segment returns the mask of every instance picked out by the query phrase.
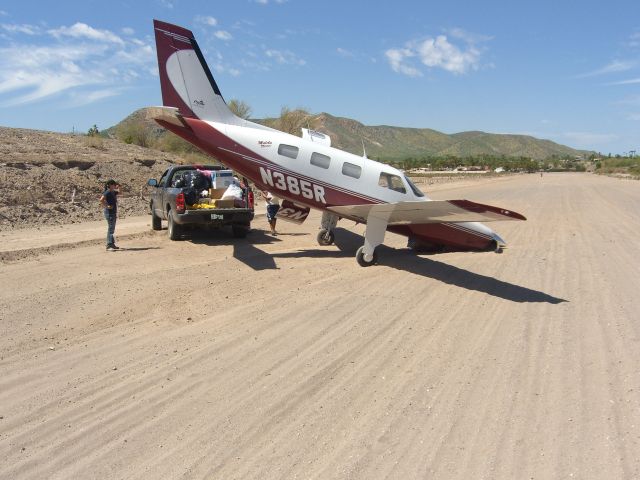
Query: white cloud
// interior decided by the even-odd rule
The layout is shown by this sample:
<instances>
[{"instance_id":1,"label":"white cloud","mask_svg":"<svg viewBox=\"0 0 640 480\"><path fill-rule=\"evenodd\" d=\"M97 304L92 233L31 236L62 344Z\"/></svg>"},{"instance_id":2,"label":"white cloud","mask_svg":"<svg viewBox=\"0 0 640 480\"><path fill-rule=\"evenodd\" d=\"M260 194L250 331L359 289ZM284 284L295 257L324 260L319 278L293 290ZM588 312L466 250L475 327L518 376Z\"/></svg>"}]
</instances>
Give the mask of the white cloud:
<instances>
[{"instance_id":1,"label":"white cloud","mask_svg":"<svg viewBox=\"0 0 640 480\"><path fill-rule=\"evenodd\" d=\"M469 47L464 51L449 42L445 35L440 35L434 39L430 38L417 45L416 49L423 64L429 67L438 67L455 74L464 74L470 69L477 69L479 65L479 59L480 53L475 47Z\"/></svg>"},{"instance_id":2,"label":"white cloud","mask_svg":"<svg viewBox=\"0 0 640 480\"><path fill-rule=\"evenodd\" d=\"M135 33L134 29L133 29L129 27L125 27L121 29L121 30L124 35L129 35L129 36L134 34Z\"/></svg>"},{"instance_id":3,"label":"white cloud","mask_svg":"<svg viewBox=\"0 0 640 480\"><path fill-rule=\"evenodd\" d=\"M26 24L20 24L22 25L14 24L1 24L0 27L7 32L12 33L21 33L29 35L36 35L40 33L40 28L37 26Z\"/></svg>"},{"instance_id":4,"label":"white cloud","mask_svg":"<svg viewBox=\"0 0 640 480\"><path fill-rule=\"evenodd\" d=\"M414 77L422 76L422 72L415 68L404 63L405 59L413 57L417 54L409 49L391 49L384 52L393 70L399 73Z\"/></svg>"},{"instance_id":5,"label":"white cloud","mask_svg":"<svg viewBox=\"0 0 640 480\"><path fill-rule=\"evenodd\" d=\"M386 51L385 55L392 69L397 72L410 76L421 76L422 72L414 64L416 59L424 65L430 68L438 68L457 75L461 75L481 67L481 57L483 49L477 45L492 38L487 36L469 33L461 29L454 29L449 32L450 37L463 41L464 45L460 46L453 43L444 35L407 42L404 48L394 48Z\"/></svg>"},{"instance_id":6,"label":"white cloud","mask_svg":"<svg viewBox=\"0 0 640 480\"><path fill-rule=\"evenodd\" d=\"M348 50L338 47L336 50L339 55L343 57L352 58L355 56L354 53Z\"/></svg>"},{"instance_id":7,"label":"white cloud","mask_svg":"<svg viewBox=\"0 0 640 480\"><path fill-rule=\"evenodd\" d=\"M630 120L635 121L640 121L640 113L630 113L627 118Z\"/></svg>"},{"instance_id":8,"label":"white cloud","mask_svg":"<svg viewBox=\"0 0 640 480\"><path fill-rule=\"evenodd\" d=\"M93 103L104 99L113 97L122 94L123 90L122 88L109 88L99 90L84 92L73 92L69 94L70 100L68 107L78 107Z\"/></svg>"},{"instance_id":9,"label":"white cloud","mask_svg":"<svg viewBox=\"0 0 640 480\"><path fill-rule=\"evenodd\" d=\"M47 98L63 95L67 104L86 104L119 94L126 85L133 82L142 75L153 75L155 60L151 46L135 39L126 42L109 31L95 29L85 24L77 24L73 26L56 28L32 37L28 43L12 41L5 47L0 47L0 106L11 106L40 101Z\"/></svg>"},{"instance_id":10,"label":"white cloud","mask_svg":"<svg viewBox=\"0 0 640 480\"><path fill-rule=\"evenodd\" d=\"M493 37L485 35L468 32L460 28L454 28L447 31L452 37L462 40L469 44L477 44L481 43L486 42L493 39Z\"/></svg>"},{"instance_id":11,"label":"white cloud","mask_svg":"<svg viewBox=\"0 0 640 480\"><path fill-rule=\"evenodd\" d=\"M228 74L235 77L239 76L241 74L240 70L236 69L237 68L227 66L219 62L213 65L214 70L216 73L223 74Z\"/></svg>"},{"instance_id":12,"label":"white cloud","mask_svg":"<svg viewBox=\"0 0 640 480\"><path fill-rule=\"evenodd\" d=\"M196 22L210 26L216 26L219 24L218 23L217 19L211 16L203 16L200 15L196 16Z\"/></svg>"},{"instance_id":13,"label":"white cloud","mask_svg":"<svg viewBox=\"0 0 640 480\"><path fill-rule=\"evenodd\" d=\"M640 95L630 95L619 101L615 102L616 105L631 106L640 106Z\"/></svg>"},{"instance_id":14,"label":"white cloud","mask_svg":"<svg viewBox=\"0 0 640 480\"><path fill-rule=\"evenodd\" d=\"M255 4L256 3L263 5L268 5L270 2L270 0L255 0ZM287 2L289 0L273 0L272 4L273 3L278 4L283 4Z\"/></svg>"},{"instance_id":15,"label":"white cloud","mask_svg":"<svg viewBox=\"0 0 640 480\"><path fill-rule=\"evenodd\" d=\"M579 75L578 74L578 78L582 78L602 75L627 71L631 69L636 65L636 61L630 61L614 60L608 64L603 67L593 71Z\"/></svg>"},{"instance_id":16,"label":"white cloud","mask_svg":"<svg viewBox=\"0 0 640 480\"><path fill-rule=\"evenodd\" d=\"M608 85L625 85L636 84L640 83L640 78L633 78L635 79L631 79L614 82L609 83Z\"/></svg>"},{"instance_id":17,"label":"white cloud","mask_svg":"<svg viewBox=\"0 0 640 480\"><path fill-rule=\"evenodd\" d=\"M627 41L626 45L633 48L636 47L640 46L640 32L635 32L637 33L634 33L629 36L629 40Z\"/></svg>"},{"instance_id":18,"label":"white cloud","mask_svg":"<svg viewBox=\"0 0 640 480\"><path fill-rule=\"evenodd\" d=\"M101 30L95 29L84 23L79 22L69 27L61 27L57 29L52 29L47 32L56 38L66 36L74 38L84 38L92 40L120 44L124 44L124 41L118 36L108 30Z\"/></svg>"},{"instance_id":19,"label":"white cloud","mask_svg":"<svg viewBox=\"0 0 640 480\"><path fill-rule=\"evenodd\" d=\"M2 10L0 10L0 16L8 16L8 13L6 11Z\"/></svg>"},{"instance_id":20,"label":"white cloud","mask_svg":"<svg viewBox=\"0 0 640 480\"><path fill-rule=\"evenodd\" d=\"M223 30L219 30L214 33L215 37L221 40L227 41L233 39L232 35L228 32Z\"/></svg>"},{"instance_id":21,"label":"white cloud","mask_svg":"<svg viewBox=\"0 0 640 480\"><path fill-rule=\"evenodd\" d=\"M305 60L299 58L293 53L289 51L284 51L269 49L265 50L265 54L270 58L274 60L280 64L288 64L297 65L301 66L306 64Z\"/></svg>"}]
</instances>

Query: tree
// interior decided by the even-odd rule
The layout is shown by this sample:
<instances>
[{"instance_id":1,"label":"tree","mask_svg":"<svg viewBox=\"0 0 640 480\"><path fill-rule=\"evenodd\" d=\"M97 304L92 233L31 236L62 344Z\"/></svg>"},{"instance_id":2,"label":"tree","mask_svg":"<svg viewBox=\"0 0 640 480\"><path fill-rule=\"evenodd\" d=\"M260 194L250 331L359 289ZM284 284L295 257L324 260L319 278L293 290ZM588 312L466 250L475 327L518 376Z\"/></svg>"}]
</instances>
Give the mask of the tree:
<instances>
[{"instance_id":1,"label":"tree","mask_svg":"<svg viewBox=\"0 0 640 480\"><path fill-rule=\"evenodd\" d=\"M92 137L97 136L100 134L100 133L96 124L95 124L88 130L87 135Z\"/></svg>"},{"instance_id":2,"label":"tree","mask_svg":"<svg viewBox=\"0 0 640 480\"><path fill-rule=\"evenodd\" d=\"M228 104L229 109L236 115L241 118L245 119L249 119L252 112L251 108L248 104L243 101L236 99L231 99Z\"/></svg>"},{"instance_id":3,"label":"tree","mask_svg":"<svg viewBox=\"0 0 640 480\"><path fill-rule=\"evenodd\" d=\"M314 128L315 120L311 114L305 109L299 108L292 110L288 107L282 107L280 116L275 123L275 127L283 132L298 136L301 136L301 128L305 127Z\"/></svg>"}]
</instances>

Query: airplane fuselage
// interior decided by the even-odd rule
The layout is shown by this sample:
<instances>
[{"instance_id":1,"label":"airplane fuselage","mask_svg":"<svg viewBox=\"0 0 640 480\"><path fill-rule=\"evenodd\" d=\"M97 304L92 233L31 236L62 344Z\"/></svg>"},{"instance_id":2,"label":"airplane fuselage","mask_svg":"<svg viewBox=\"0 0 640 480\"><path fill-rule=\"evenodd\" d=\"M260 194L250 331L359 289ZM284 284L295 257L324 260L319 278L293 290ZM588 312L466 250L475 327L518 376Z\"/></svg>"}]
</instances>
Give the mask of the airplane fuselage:
<instances>
[{"instance_id":1,"label":"airplane fuselage","mask_svg":"<svg viewBox=\"0 0 640 480\"><path fill-rule=\"evenodd\" d=\"M291 221L304 219L311 208L323 210L318 242L323 246L333 243L333 229L340 217L367 224L364 244L356 253L357 262L364 266L375 264L375 248L384 241L384 234L388 230L408 236L412 246L433 247L433 251L501 250L505 243L495 232L476 220L487 221L525 218L516 212L462 200L431 201L400 171L390 166L331 147L329 138L325 134L304 129L302 138L239 118L228 107L196 41L192 32L182 27L155 20L154 24L163 106L154 109L153 117L163 126L177 134L255 183L260 190L266 190L288 201L282 216Z\"/></svg>"},{"instance_id":2,"label":"airplane fuselage","mask_svg":"<svg viewBox=\"0 0 640 480\"><path fill-rule=\"evenodd\" d=\"M302 206L322 210L332 206L388 203L404 201L430 201L427 197L413 186L402 172L388 165L360 156L247 121L244 125L234 125L189 118L184 118L191 129L185 129L160 120L163 125L218 159L227 166L253 181L258 189L268 191ZM427 244L455 250L480 250L494 247L495 233L483 224L476 222L438 223L389 226L389 230ZM357 222L363 219L346 216Z\"/></svg>"}]
</instances>

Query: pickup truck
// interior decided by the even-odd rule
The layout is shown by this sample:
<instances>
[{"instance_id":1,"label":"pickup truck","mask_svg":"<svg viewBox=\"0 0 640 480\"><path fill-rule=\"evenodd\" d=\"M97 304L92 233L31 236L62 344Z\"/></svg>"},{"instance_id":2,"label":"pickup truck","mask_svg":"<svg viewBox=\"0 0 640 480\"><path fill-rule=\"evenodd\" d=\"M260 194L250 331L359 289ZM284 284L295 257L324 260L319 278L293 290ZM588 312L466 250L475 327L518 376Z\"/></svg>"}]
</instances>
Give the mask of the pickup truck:
<instances>
[{"instance_id":1,"label":"pickup truck","mask_svg":"<svg viewBox=\"0 0 640 480\"><path fill-rule=\"evenodd\" d=\"M231 171L217 165L175 165L168 168L162 175L159 181L153 178L148 180L147 184L153 187L150 203L153 230L162 230L162 220L168 221L168 235L171 240L180 240L185 230L195 228L218 228L229 225L235 238L244 238L250 230L250 223L254 217L254 197L246 179L234 190L239 194L234 198L221 198L231 183L237 184Z\"/></svg>"}]
</instances>

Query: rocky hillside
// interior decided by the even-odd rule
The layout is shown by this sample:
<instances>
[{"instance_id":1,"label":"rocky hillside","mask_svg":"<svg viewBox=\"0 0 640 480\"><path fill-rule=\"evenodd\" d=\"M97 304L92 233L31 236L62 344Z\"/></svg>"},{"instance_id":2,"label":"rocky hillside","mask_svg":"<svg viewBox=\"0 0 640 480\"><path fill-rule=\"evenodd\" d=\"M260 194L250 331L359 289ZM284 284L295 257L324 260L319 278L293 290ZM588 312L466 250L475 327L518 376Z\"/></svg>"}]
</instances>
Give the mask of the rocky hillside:
<instances>
[{"instance_id":1,"label":"rocky hillside","mask_svg":"<svg viewBox=\"0 0 640 480\"><path fill-rule=\"evenodd\" d=\"M148 178L159 176L169 164L182 162L181 156L126 144L114 139L0 127L0 229L10 229L40 223L53 224L72 223L101 218L102 212L97 203L106 180L113 178L121 183L123 194L121 204L121 212L123 216L134 214L139 215L146 212L148 201L146 182Z\"/></svg>"},{"instance_id":2,"label":"rocky hillside","mask_svg":"<svg viewBox=\"0 0 640 480\"><path fill-rule=\"evenodd\" d=\"M543 160L553 156L562 157L567 155L573 157L590 153L578 150L546 140L524 135L502 134L494 134L477 131L463 132L449 135L432 129L406 128L390 126L367 126L355 120L332 116L326 112L308 116L308 125L315 129L331 136L333 146L361 156L363 142L369 157L387 161L403 160L410 157L419 158L427 156L446 156L465 157L485 154L495 156L518 157L527 157L536 160ZM142 144L150 144L163 145L167 132L151 120L146 118L145 108L133 113L117 125L109 128L104 133L110 135L142 137ZM252 120L274 128L279 127L277 118Z\"/></svg>"},{"instance_id":3,"label":"rocky hillside","mask_svg":"<svg viewBox=\"0 0 640 480\"><path fill-rule=\"evenodd\" d=\"M388 161L401 160L409 157L444 156L466 157L485 154L495 156L518 157L527 157L536 160L542 160L554 156L576 156L586 153L551 141L538 139L530 136L506 134L494 134L477 131L447 134L430 129L408 128L389 126L367 126L352 119L336 117L326 113L313 116L310 122L316 130L329 134L332 138L332 145L361 156L363 141L369 157ZM268 119L261 122L271 126L275 119Z\"/></svg>"}]
</instances>

